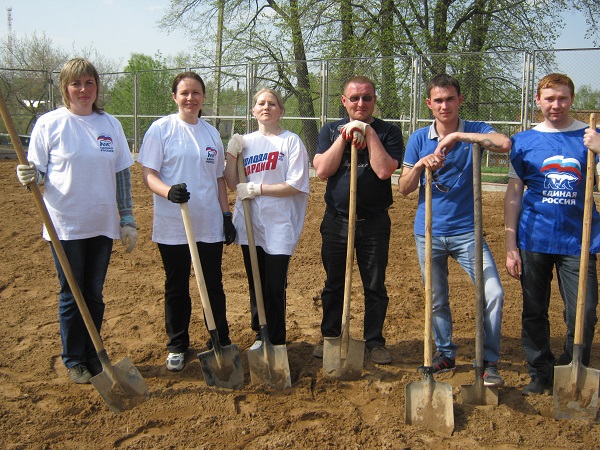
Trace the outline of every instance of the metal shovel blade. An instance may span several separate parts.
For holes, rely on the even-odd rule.
[[[103,364],[103,371],[99,374],[91,378],[91,382],[112,411],[118,414],[122,412],[133,408],[137,405],[148,400],[150,396],[148,388],[143,378],[128,356],[113,366]]]
[[[285,345],[274,345],[269,342],[268,338],[261,333],[262,341],[256,341],[247,353],[252,384],[266,384],[278,389],[291,387],[291,378],[288,360],[287,349]]]
[[[365,341],[352,338],[348,338],[347,347],[345,358],[343,354],[343,341],[342,336],[339,337],[324,337],[323,350],[323,372],[325,376],[342,380],[356,380],[361,377],[363,368],[365,349]]]
[[[220,347],[218,350],[216,345],[210,350],[198,354],[202,371],[205,381],[208,386],[215,386],[223,388],[236,389],[242,389],[244,376],[238,346],[234,344]]]
[[[480,405],[487,405],[498,406],[499,402],[498,397],[498,388],[485,386],[482,376],[483,374],[483,368],[475,368],[476,378],[473,385],[461,385],[461,400],[463,404]]]
[[[452,396],[452,387],[449,383],[436,382],[431,374],[426,374],[422,381],[408,383],[406,387],[405,420],[406,424],[421,426],[447,435],[451,435],[454,429],[453,399]]]
[[[598,408],[598,393],[600,385],[600,371],[595,369],[587,368],[580,363],[572,363],[565,366],[554,366],[554,373],[553,398],[553,415],[555,419],[575,419],[596,421]]]

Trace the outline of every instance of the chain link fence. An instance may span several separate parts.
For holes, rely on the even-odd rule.
[[[540,78],[551,72],[565,73],[573,79],[576,87],[576,101],[572,111],[575,117],[587,122],[590,112],[600,111],[600,48],[582,49],[416,55],[381,58],[336,59],[266,63],[169,69],[131,73],[101,73],[101,105],[121,121],[133,152],[138,151],[145,132],[151,123],[159,117],[176,112],[176,106],[171,97],[172,81],[178,72],[193,70],[204,78],[207,90],[202,114],[205,119],[218,128],[225,143],[233,133],[248,133],[257,129],[256,121],[252,117],[252,97],[259,89],[266,87],[278,90],[285,100],[286,115],[282,120],[283,126],[301,136],[312,158],[316,150],[319,130],[324,123],[342,118],[346,114],[340,99],[344,82],[354,74],[366,75],[373,80],[377,89],[377,103],[375,115],[400,127],[406,140],[413,131],[430,123],[433,118],[425,103],[427,82],[434,75],[444,72],[450,73],[459,79],[465,99],[461,109],[463,119],[486,121],[502,132],[510,136],[543,120],[535,106],[535,90]],[[57,73],[0,69],[0,84],[18,131],[25,143],[38,116],[61,105]],[[484,181],[506,182],[507,155],[485,154],[483,162],[486,174]],[[3,124],[0,128],[0,145],[9,145]]]

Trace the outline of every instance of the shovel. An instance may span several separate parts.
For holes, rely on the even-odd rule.
[[[349,337],[350,325],[350,308],[352,281],[352,269],[353,265],[356,218],[357,172],[357,150],[353,142],[351,148],[350,190],[349,203],[348,232],[345,281],[341,336],[337,337],[324,337],[323,354],[323,370],[325,376],[342,380],[355,380],[360,378],[363,368],[365,348],[365,341]]]
[[[256,301],[259,320],[261,341],[258,347],[249,349],[247,353],[252,384],[265,384],[280,389],[291,387],[291,379],[286,345],[271,345],[269,337],[263,298],[258,259],[254,237],[250,206],[247,199],[242,201],[247,232],[248,242]],[[243,157],[240,153],[237,160],[238,175],[240,182],[247,182],[244,165]]]
[[[473,167],[474,216],[475,232],[475,274],[476,296],[476,349],[475,372],[475,381],[473,385],[461,385],[461,398],[463,404],[484,405],[498,405],[498,387],[488,387],[484,385],[483,376],[484,369],[483,364],[483,315],[485,291],[483,272],[483,236],[482,213],[481,168],[481,150],[479,144],[474,144],[472,149]]]
[[[592,217],[593,191],[595,160],[594,153],[588,149],[587,160],[586,185],[580,262],[573,351],[573,355],[571,363],[565,366],[555,366],[554,371],[553,398],[553,415],[555,419],[580,419],[595,420],[598,409],[598,394],[600,382],[600,371],[583,366],[581,362],[583,344],[585,305]],[[596,129],[596,114],[590,114],[590,127]]]
[[[453,400],[452,395],[452,386],[447,383],[436,382],[433,375],[432,358],[432,278],[431,270],[432,260],[432,184],[430,171],[426,169],[425,203],[426,207],[425,216],[425,316],[424,343],[424,376],[422,381],[408,383],[406,387],[405,422],[410,425],[418,425],[448,435],[452,434],[454,427]]]
[[[192,222],[187,203],[181,203],[180,206],[196,279],[207,326],[213,346],[211,350],[198,354],[204,378],[207,385],[235,389],[241,389],[243,382],[243,372],[239,352],[237,345],[221,346],[203,274],[197,246],[194,235]]]
[[[149,399],[150,395],[146,384],[141,375],[130,359],[126,357],[114,366],[111,363],[74,275],[45,204],[37,183],[33,182],[28,185],[33,195],[37,206],[40,212],[63,271],[64,272],[98,356],[103,368],[101,373],[91,378],[92,383],[113,412],[118,413],[128,410]],[[26,156],[3,95],[0,95],[0,111],[20,163],[24,165],[28,163]]]

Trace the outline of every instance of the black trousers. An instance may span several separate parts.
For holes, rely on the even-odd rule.
[[[286,297],[287,275],[291,255],[271,255],[266,253],[263,248],[256,246],[257,253],[265,313],[269,338],[270,342],[275,345],[284,345],[286,341]],[[242,249],[249,287],[251,311],[251,327],[257,334],[258,339],[260,329],[258,312],[256,302],[256,293],[252,273],[249,249],[248,245],[242,245]]]
[[[190,293],[191,256],[188,245],[174,245],[158,244],[166,275],[165,286],[165,323],[168,340],[167,347],[170,352],[185,352],[190,345],[189,326],[192,308]],[[222,283],[222,258],[223,242],[211,243],[197,242],[198,251],[208,294],[221,345],[227,345],[231,344],[226,316],[226,300]]]
[[[386,212],[378,216],[356,222],[354,247],[356,252],[356,258],[364,290],[365,313],[364,318],[364,337],[367,348],[386,345],[382,331],[389,301],[385,284],[386,269],[388,262],[391,222],[388,213]],[[322,335],[326,337],[337,337],[341,334],[348,232],[348,218],[326,211],[320,229],[322,237],[321,257],[327,277],[322,294],[323,317],[321,327]]]

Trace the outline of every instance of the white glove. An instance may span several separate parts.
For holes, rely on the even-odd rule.
[[[235,133],[229,141],[227,149],[227,153],[236,158],[242,151],[244,147],[244,141],[242,135]]]
[[[366,129],[369,125],[367,123],[357,120],[355,120],[350,122],[341,128],[340,132],[343,138],[347,141],[352,141],[357,149],[364,149],[366,146]]]
[[[251,199],[262,194],[262,184],[257,184],[253,182],[249,182],[247,183],[239,183],[236,187],[238,195],[240,200]]]
[[[34,163],[29,160],[27,165],[23,164],[18,164],[16,170],[17,176],[20,182],[25,186],[33,182],[37,182],[38,176],[38,171]]]
[[[128,225],[124,225],[126,226],[121,227],[121,241],[124,246],[128,246],[125,250],[128,254],[132,251],[136,244],[138,238],[138,234],[137,229],[133,227]]]

